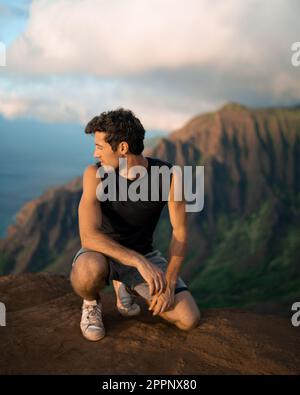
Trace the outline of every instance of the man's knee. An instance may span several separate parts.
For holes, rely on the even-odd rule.
[[[187,331],[191,330],[197,327],[199,324],[201,316],[199,309],[195,309],[191,312],[183,317],[181,317],[177,322],[176,320],[175,324],[178,328],[182,330]]]
[[[194,299],[188,290],[184,292],[178,293],[175,297],[175,306],[173,310],[166,312],[160,314],[161,317],[172,323],[176,325],[179,329],[188,331],[197,327],[199,323],[200,319],[200,312],[198,307]]]
[[[108,264],[106,259],[103,254],[92,252],[86,252],[78,257],[76,261],[73,265],[70,277],[71,282],[74,289],[76,290],[80,289],[87,290],[94,288],[98,285],[104,282],[108,274]]]

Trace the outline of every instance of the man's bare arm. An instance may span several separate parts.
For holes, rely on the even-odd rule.
[[[82,247],[84,247],[101,253],[117,260],[124,265],[135,267],[140,273],[149,285],[149,290],[151,295],[156,292],[159,292],[165,288],[165,279],[162,272],[153,265],[142,255],[135,251],[125,247],[107,235],[101,232],[102,216],[100,203],[96,195],[96,190],[101,180],[96,177],[97,173],[97,166],[91,165],[85,170],[83,178],[83,192],[78,209],[79,223],[79,229]]]
[[[172,178],[172,182],[170,190],[168,205],[170,220],[173,230],[169,250],[169,260],[166,275],[167,286],[164,293],[155,295],[152,299],[149,310],[152,310],[154,315],[167,311],[173,307],[175,300],[175,289],[180,269],[186,253],[187,243],[187,217],[185,209],[185,202],[183,198],[182,201],[176,201],[177,197],[174,193],[174,180],[178,176],[175,174]]]
[[[187,217],[185,209],[185,202],[169,202],[168,206],[169,208],[170,221],[173,229],[172,234],[172,238],[170,243],[169,252],[169,261],[166,274],[167,283],[172,287],[175,287],[176,282],[186,253],[187,247]]]
[[[173,229],[172,233],[172,237],[169,248],[169,262],[166,274],[167,283],[174,288],[186,253],[187,247],[187,215],[185,209],[185,205],[186,203],[183,197],[181,201],[175,201],[174,188],[175,186],[174,181],[175,177],[173,177],[172,180],[168,205],[170,221]]]

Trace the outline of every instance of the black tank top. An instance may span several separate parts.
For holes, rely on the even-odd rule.
[[[162,192],[164,182],[164,193],[169,190],[172,177],[164,179],[160,176],[155,178],[159,187],[158,201],[151,201],[151,168],[154,166],[166,166],[170,169],[173,166],[169,163],[156,158],[147,157],[148,161],[147,173],[148,179],[148,201],[139,200],[133,201],[128,198],[127,201],[121,201],[119,197],[119,171],[116,169],[116,201],[112,201],[108,200],[100,202],[102,214],[102,222],[101,231],[108,235],[121,244],[126,247],[134,250],[144,255],[149,252],[153,251],[153,235],[154,231],[166,202]],[[125,179],[127,186],[127,192],[130,185],[134,180]],[[102,165],[99,162],[96,164],[98,168]],[[109,175],[105,174],[103,180]]]

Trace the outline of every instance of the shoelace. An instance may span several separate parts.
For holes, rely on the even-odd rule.
[[[87,309],[87,319],[89,320],[90,324],[95,324],[96,326],[99,322],[99,319],[101,322],[101,312],[102,314],[101,308],[99,304],[98,304],[94,306],[93,305],[84,307]]]

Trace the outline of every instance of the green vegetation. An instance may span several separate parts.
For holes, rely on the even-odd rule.
[[[200,305],[204,307],[244,307],[263,302],[271,302],[282,303],[299,299],[300,293],[299,261],[300,251],[300,225],[296,220],[294,224],[276,222],[277,213],[269,200],[263,204],[257,212],[242,220],[236,217],[221,216],[217,225],[217,232],[212,252],[190,285],[192,291]],[[300,213],[295,206],[291,211],[294,216]]]
[[[5,275],[11,272],[14,266],[14,263],[11,257],[4,251],[0,251],[0,275]]]

